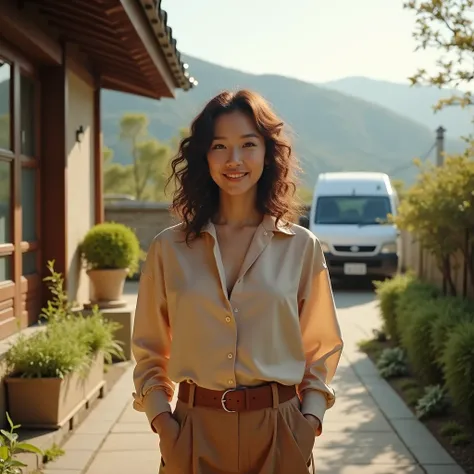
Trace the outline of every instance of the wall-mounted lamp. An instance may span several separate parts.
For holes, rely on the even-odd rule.
[[[76,131],[76,141],[77,143],[81,143],[84,137],[84,129],[82,125],[80,125],[80,126]]]

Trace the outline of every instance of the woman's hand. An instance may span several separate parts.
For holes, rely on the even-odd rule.
[[[319,419],[315,416],[310,414],[305,414],[304,416],[307,420],[312,426],[313,427],[315,432],[315,436],[319,436],[319,435],[321,432],[321,423]]]
[[[154,429],[160,438],[160,448],[162,456],[166,464],[178,438],[180,430],[180,426],[170,412],[164,412],[155,418],[152,423]]]

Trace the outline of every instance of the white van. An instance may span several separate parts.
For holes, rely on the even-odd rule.
[[[387,214],[397,215],[398,198],[387,174],[370,172],[336,172],[320,174],[316,183],[309,218],[309,228],[321,242],[331,276],[341,277],[345,276],[392,277],[397,273],[400,246],[398,229],[392,224],[387,223]]]

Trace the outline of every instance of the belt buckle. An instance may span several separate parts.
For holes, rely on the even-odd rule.
[[[230,413],[234,413],[237,411],[235,410],[229,410],[226,405],[227,400],[226,399],[226,395],[231,392],[237,391],[237,389],[235,388],[230,388],[232,389],[227,389],[223,394],[221,398],[221,403],[222,407],[226,412]]]

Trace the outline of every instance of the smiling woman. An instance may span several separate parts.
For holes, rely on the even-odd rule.
[[[178,186],[173,202],[173,210],[182,218],[186,225],[186,236],[188,241],[198,236],[209,219],[216,214],[220,198],[226,199],[227,193],[219,192],[222,186],[233,195],[239,195],[239,200],[246,200],[256,204],[258,212],[262,214],[270,214],[280,220],[294,221],[301,212],[295,194],[298,173],[300,169],[290,143],[284,132],[284,124],[262,97],[252,91],[242,90],[235,93],[223,92],[210,101],[192,123],[190,136],[181,142],[178,155],[172,162],[173,174],[169,181],[174,179]]]
[[[343,349],[329,277],[320,243],[309,231],[291,222],[297,209],[294,197],[297,163],[283,129],[283,124],[263,98],[246,90],[235,93],[223,92],[209,102],[191,125],[191,135],[183,140],[172,167],[178,185],[172,206],[183,222],[160,233],[151,244],[141,277],[134,325],[133,350],[136,361],[134,407],[147,415],[152,429],[159,434],[162,459],[161,474],[216,474],[224,472],[271,474],[303,474],[314,468],[312,452],[315,436],[321,435],[324,412],[334,404],[335,394],[329,385]],[[169,403],[173,397],[175,383],[179,383],[178,402],[173,413]]]

